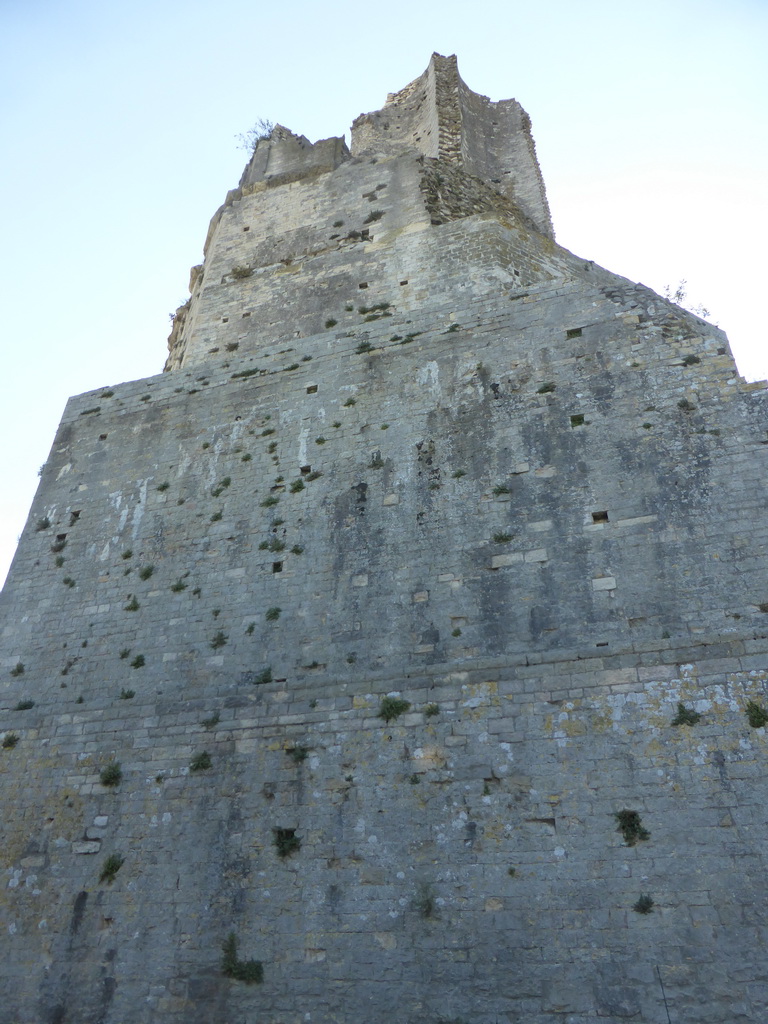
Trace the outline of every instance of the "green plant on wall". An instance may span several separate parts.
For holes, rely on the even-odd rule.
[[[747,703],[745,710],[749,724],[753,728],[760,728],[768,724],[768,712],[763,706],[752,700]]]
[[[122,771],[120,763],[113,761],[102,769],[99,779],[102,785],[106,787],[116,787],[120,782],[122,778]]]
[[[436,916],[437,908],[436,901],[431,887],[426,883],[422,883],[419,887],[413,901],[414,910],[424,919],[429,919]]]
[[[231,485],[231,477],[225,476],[216,486],[212,488],[210,493],[214,497],[218,497],[227,488]]]
[[[212,768],[212,761],[210,755],[207,751],[204,751],[194,756],[190,763],[190,771],[194,772],[203,771]]]
[[[392,696],[382,698],[377,716],[388,722],[394,720],[409,710],[411,703],[403,699]]]
[[[636,845],[638,841],[645,841],[650,838],[650,834],[642,825],[640,814],[633,810],[624,809],[618,812],[615,812],[614,816],[618,823],[617,831],[621,832],[627,846],[632,846]]]
[[[112,853],[106,859],[103,865],[101,873],[99,878],[99,882],[107,881],[110,885],[114,880],[116,875],[124,863],[124,859],[119,853]]]
[[[229,978],[249,984],[260,984],[263,980],[263,966],[261,962],[252,959],[248,960],[240,960],[237,955],[237,949],[238,943],[235,933],[231,932],[223,944],[222,967],[222,973]]]
[[[672,720],[671,725],[676,726],[687,725],[692,726],[698,723],[701,718],[701,714],[692,709],[686,707],[683,702],[678,702],[677,707],[677,714]]]
[[[647,894],[642,894],[634,904],[632,909],[639,914],[645,915],[651,913],[655,904],[651,896]]]
[[[295,835],[295,829],[281,828],[273,828],[273,843],[280,858],[284,859],[299,851],[301,845],[301,841],[299,837]]]

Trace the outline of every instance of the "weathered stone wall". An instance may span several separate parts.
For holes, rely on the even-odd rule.
[[[352,127],[352,154],[366,158],[376,154],[394,155],[410,148],[426,157],[463,168],[513,201],[541,234],[552,237],[553,232],[544,183],[536,156],[529,117],[515,99],[493,102],[469,89],[459,75],[456,58],[434,54],[425,73],[398,93],[391,94],[382,110],[358,116]]]
[[[458,165],[409,153],[345,161],[306,177],[253,180],[232,194],[212,222],[204,268],[193,271],[191,300],[176,322],[169,373],[77,396],[69,402],[0,603],[0,789],[3,799],[0,1024],[124,1024],[262,1020],[277,1024],[565,1022],[637,1020],[683,1024],[763,1021],[768,1010],[765,885],[766,730],[760,714],[768,699],[766,388],[739,379],[722,332],[648,291],[571,254],[534,229],[512,201]],[[222,943],[234,933],[242,961],[263,961],[263,984],[246,985],[222,972]],[[120,764],[116,785],[102,784],[103,769]]]
[[[311,144],[304,136],[298,136],[278,124],[272,131],[270,136],[258,139],[251,158],[241,178],[240,188],[244,189],[259,182],[268,182],[273,185],[312,176],[333,170],[350,156],[343,138],[334,137]]]
[[[20,738],[0,759],[8,809],[3,926],[8,939],[6,1020],[202,1020],[257,1011],[273,1021],[298,1021],[309,1004],[315,1021],[390,1020],[393,996],[403,1020],[591,1017],[661,1019],[657,966],[679,1021],[716,1021],[745,962],[752,974],[731,1020],[759,1019],[766,979],[752,953],[762,935],[765,734],[745,721],[746,703],[765,701],[765,475],[743,469],[765,457],[764,392],[736,377],[719,331],[594,266],[578,281],[485,299],[454,294],[422,314],[359,314],[355,330],[322,332],[290,348],[221,367],[179,371],[71,400],[5,593],[3,732]],[[233,929],[245,954],[264,960],[266,983],[255,990],[220,975],[220,945]],[[438,226],[446,261],[468,259],[479,220]],[[638,811],[651,839],[625,849],[613,815]],[[395,692],[412,704],[406,715],[387,725],[377,715],[382,697]],[[282,861],[274,848],[274,829],[296,830],[302,849]],[[98,784],[99,771],[116,759],[124,777],[115,792]],[[672,727],[678,700],[703,713],[696,726]],[[107,854],[126,857],[112,885],[98,880]],[[656,901],[651,915],[632,912],[643,893]],[[212,756],[210,770],[188,771],[203,750]]]
[[[552,238],[553,232],[548,202],[532,136],[530,118],[519,103],[513,99],[493,103],[486,97],[473,93],[459,77],[457,87],[461,112],[462,135],[461,140],[462,166],[470,173],[491,184],[506,197],[515,202],[541,233]]]
[[[434,56],[424,73],[398,93],[389,95],[386,105],[381,110],[361,115],[353,122],[351,133],[351,151],[354,156],[370,155],[375,153],[398,154],[407,146],[430,158],[440,158],[440,128],[441,112],[438,106],[436,94],[436,73]]]
[[[358,672],[347,683],[308,676],[263,685],[215,671],[206,687],[137,684],[136,698],[119,701],[114,675],[108,693],[88,694],[83,705],[46,695],[33,710],[15,713],[23,740],[2,761],[4,779],[23,771],[24,801],[6,804],[6,881],[1,908],[5,938],[3,1021],[206,1021],[214,1020],[321,1021],[442,1021],[664,1020],[664,996],[677,1022],[753,1022],[765,1016],[764,906],[765,730],[750,729],[743,712],[748,699],[765,699],[764,643],[723,641],[709,647],[646,646],[608,656],[562,654],[562,660],[510,659],[395,676]],[[262,960],[265,983],[250,988],[221,974],[221,944],[234,930],[242,957]],[[619,811],[636,811],[648,837],[628,847],[616,825]],[[386,723],[377,715],[382,697],[394,690],[412,705],[402,717]],[[99,785],[99,771],[114,758],[122,764],[122,782],[113,789]],[[679,700],[703,715],[696,726],[671,726]],[[276,828],[296,835],[300,848],[282,859],[275,846]],[[125,857],[112,883],[97,881],[108,854]],[[201,752],[210,754],[211,768],[189,771]],[[643,895],[654,901],[651,914],[633,911]]]
[[[526,220],[508,199],[456,167],[409,155],[343,164],[333,173],[276,187],[252,186],[217,214],[202,272],[194,280],[189,310],[181,330],[174,329],[168,368],[221,364],[233,358],[227,346],[238,345],[238,356],[259,354],[269,346],[285,347],[323,330],[355,329],[359,323],[358,308],[386,301],[423,316],[446,295],[466,288],[466,264],[458,251],[455,259],[446,251],[444,239],[430,230],[431,222],[465,217],[480,210],[497,214],[491,223],[467,225],[470,232],[488,234],[488,242],[474,244],[472,254],[475,293],[493,293],[503,284],[514,286],[566,276],[574,262],[570,254],[530,231]],[[492,236],[503,236],[508,256],[500,262]]]

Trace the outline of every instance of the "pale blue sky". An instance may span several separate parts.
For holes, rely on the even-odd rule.
[[[355,115],[381,107],[388,94],[423,72],[432,51],[457,54],[466,84],[496,100],[515,96],[530,113],[559,243],[586,258],[659,290],[686,277],[691,300],[705,304],[729,336],[743,375],[768,378],[768,349],[762,307],[765,300],[768,160],[768,5],[762,0],[648,0],[644,3],[558,0],[363,4],[359,2],[262,4],[249,0],[134,0],[129,5],[93,0],[0,0],[0,129],[4,152],[0,168],[2,363],[0,415],[0,581],[9,563],[66,400],[72,394],[161,371],[171,311],[186,298],[189,267],[199,262],[209,218],[239,178],[245,159],[234,138],[263,116],[315,139],[346,133]]]

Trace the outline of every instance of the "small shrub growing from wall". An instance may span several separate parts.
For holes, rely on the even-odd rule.
[[[113,882],[117,873],[124,863],[124,859],[119,853],[112,853],[106,858],[99,878],[99,882],[106,882],[110,884]]]
[[[701,714],[692,709],[687,708],[682,702],[678,702],[677,707],[677,713],[671,724],[675,726],[687,725],[692,726],[698,723],[701,718]]]
[[[436,914],[436,902],[430,886],[425,883],[420,886],[413,902],[414,908],[421,918],[428,919],[433,918]]]
[[[280,858],[284,859],[299,851],[301,844],[300,838],[296,836],[294,829],[278,828],[273,828],[273,842]]]
[[[195,755],[190,763],[190,771],[195,772],[206,770],[211,768],[212,762],[210,755],[207,751],[203,751],[202,753]]]
[[[122,778],[122,770],[119,762],[111,762],[100,772],[100,781],[103,786],[110,787],[114,787],[118,785]]]
[[[650,834],[642,825],[640,814],[636,811],[625,809],[615,813],[615,817],[618,823],[617,831],[621,832],[627,846],[632,846],[636,845],[638,841],[645,841],[650,838]]]
[[[752,728],[760,728],[768,724],[768,711],[762,706],[754,701],[750,700],[747,704],[746,709],[746,713],[749,724]]]
[[[386,696],[381,701],[378,716],[386,722],[394,720],[409,710],[411,703],[403,699],[390,696]]]
[[[654,905],[654,900],[648,894],[642,894],[632,907],[634,911],[640,914],[647,914],[652,913]]]
[[[235,933],[231,932],[223,944],[222,973],[229,978],[249,984],[258,984],[263,982],[263,966],[261,962],[252,959],[248,960],[240,960],[237,955],[237,939]]]

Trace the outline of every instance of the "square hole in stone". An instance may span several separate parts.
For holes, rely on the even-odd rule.
[[[584,418],[584,414],[574,414],[570,416],[570,423],[572,428],[584,425],[585,420]]]
[[[369,285],[365,282],[358,284],[359,289],[367,289]]]
[[[283,570],[283,561],[277,561],[272,563],[272,573],[275,574],[281,573]]]
[[[307,386],[306,391],[307,394],[312,394],[317,393],[318,389],[318,385],[314,384],[315,385],[311,385]]]
[[[574,328],[566,330],[566,338],[570,339],[582,336],[582,328]]]
[[[99,436],[99,440],[102,441],[106,439],[107,438],[107,434],[102,434],[100,435]]]
[[[601,523],[609,521],[608,512],[604,510],[592,512],[592,519],[594,523]]]
[[[311,465],[305,465],[300,467],[300,473],[303,475],[307,475],[311,473]]]
[[[408,279],[404,279],[406,280],[402,280],[399,282],[400,286],[404,286],[408,284]]]
[[[250,229],[250,227],[249,226],[245,226],[243,229],[244,232],[248,232]]]

